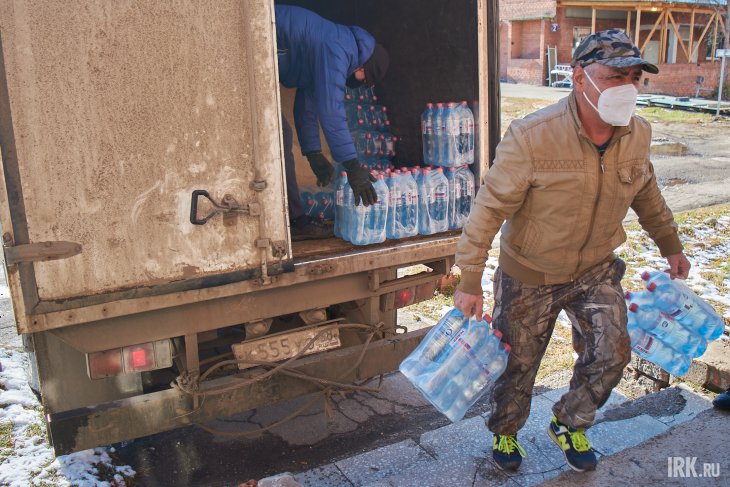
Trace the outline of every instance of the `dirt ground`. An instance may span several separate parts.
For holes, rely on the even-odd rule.
[[[652,145],[652,157],[658,180],[669,206],[676,212],[730,202],[730,117],[652,107],[639,109],[637,113],[651,122],[653,130]],[[571,90],[511,84],[501,84],[502,110],[501,124],[503,132],[513,119],[523,117],[568,95]]]

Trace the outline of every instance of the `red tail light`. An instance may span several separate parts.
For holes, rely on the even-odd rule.
[[[93,379],[98,379],[115,376],[124,373],[131,373],[148,371],[172,366],[172,349],[170,340],[166,339],[137,345],[91,353],[87,354],[87,365],[89,377]]]

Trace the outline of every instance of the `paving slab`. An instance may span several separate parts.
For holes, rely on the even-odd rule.
[[[467,457],[484,458],[491,449],[491,434],[487,429],[482,416],[476,416],[421,434],[420,446],[437,458],[442,459],[456,456]]]
[[[668,429],[667,425],[648,415],[642,415],[630,419],[600,423],[590,428],[590,438],[591,446],[597,451],[604,455],[611,455],[623,450],[637,445],[648,439],[658,435],[664,432]]]
[[[451,456],[444,459],[440,459],[403,470],[375,484],[369,484],[368,487],[373,487],[377,485],[386,485],[394,487],[431,487],[485,485],[474,481],[478,478],[477,467],[485,460],[468,456]],[[501,477],[500,481],[508,481],[507,477]]]
[[[336,465],[332,464],[323,466],[295,475],[296,480],[304,487],[342,487],[352,485],[349,481]]]
[[[365,486],[384,479],[416,464],[422,466],[435,460],[411,438],[404,441],[390,445],[343,460],[334,463],[354,486]]]

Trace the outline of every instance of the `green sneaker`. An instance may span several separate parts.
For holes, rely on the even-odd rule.
[[[517,470],[521,464],[522,458],[527,456],[525,451],[519,444],[516,439],[516,435],[501,435],[495,434],[493,438],[493,458],[497,466],[502,470]]]
[[[588,470],[594,470],[597,464],[597,460],[583,429],[575,429],[558,422],[557,418],[554,416],[548,428],[548,433],[551,438],[561,449],[570,468],[576,471],[581,472]]]

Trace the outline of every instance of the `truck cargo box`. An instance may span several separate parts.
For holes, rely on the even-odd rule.
[[[73,7],[62,1],[31,3],[19,0],[0,3],[0,144],[1,148],[0,211],[6,267],[17,324],[31,355],[35,387],[43,398],[51,439],[57,452],[66,452],[158,432],[220,415],[253,408],[317,389],[289,378],[272,379],[272,385],[247,387],[231,395],[200,404],[190,395],[166,385],[176,376],[199,377],[210,363],[204,343],[241,342],[344,319],[384,326],[351,379],[361,379],[392,370],[417,345],[420,335],[396,333],[394,292],[420,289],[449,273],[459,230],[360,247],[338,239],[290,242],[280,115],[291,113],[291,94],[278,85],[274,1],[88,3]],[[282,1],[306,7],[335,22],[362,26],[390,51],[391,67],[377,93],[390,110],[393,132],[400,138],[396,164],[410,166],[421,162],[420,115],[426,101],[478,101],[479,159],[470,167],[477,180],[487,168],[499,133],[496,55],[496,1]],[[135,347],[153,351],[161,362],[157,370],[94,377],[90,358],[107,353],[125,353]],[[346,367],[366,344],[345,335],[340,348],[302,358],[298,366],[325,376]],[[428,272],[407,276],[398,270],[424,263]],[[300,167],[301,181],[306,181],[307,165]],[[233,372],[219,381],[236,381]],[[159,358],[168,353],[173,366]],[[187,418],[180,410],[197,411]]]

